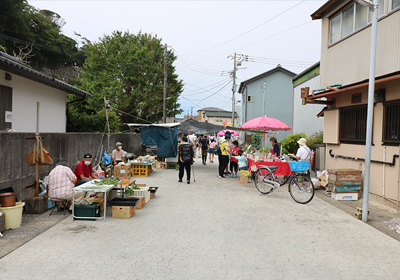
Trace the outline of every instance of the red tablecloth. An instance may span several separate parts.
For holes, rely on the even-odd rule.
[[[276,170],[276,174],[279,175],[287,176],[291,174],[291,170],[289,164],[286,162],[272,162],[262,161],[258,161],[255,163],[254,164],[254,160],[250,158],[247,158],[249,163],[249,168],[248,170],[250,171],[252,166],[255,165],[256,165],[258,169],[260,165],[273,166],[278,166],[278,168]]]

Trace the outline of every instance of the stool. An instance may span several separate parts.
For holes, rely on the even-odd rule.
[[[59,211],[60,210],[58,205],[57,202],[59,202],[63,205],[64,209],[64,216],[65,214],[66,209],[67,205],[67,201],[68,202],[66,199],[54,198],[50,198],[50,202],[51,201],[55,202],[56,208],[57,206],[57,211]],[[54,206],[50,214],[48,215],[52,215],[53,212],[55,208]]]

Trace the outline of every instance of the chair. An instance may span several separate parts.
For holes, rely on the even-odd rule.
[[[59,202],[63,205],[64,209],[64,216],[65,214],[66,209],[67,205],[67,202],[69,202],[65,199],[55,198],[50,198],[50,202],[51,201],[55,202],[56,207],[53,207],[53,208],[50,214],[49,215],[51,216],[55,208],[57,208],[57,211],[61,211],[60,210],[58,203]]]

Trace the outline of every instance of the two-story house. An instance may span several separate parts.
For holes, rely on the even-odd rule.
[[[213,124],[224,126],[231,126],[232,122],[232,113],[231,111],[227,111],[219,108],[213,107],[207,107],[197,110],[197,115],[194,119],[195,119],[200,122],[207,122]],[[235,112],[234,119],[234,126],[236,127],[238,124],[238,116],[237,112]]]
[[[293,99],[293,90],[292,79],[296,74],[278,65],[278,66],[268,71],[247,80],[241,82],[238,93],[242,95],[241,101],[242,105],[241,122],[242,124],[256,117],[267,116],[277,119],[292,127]],[[281,131],[277,136],[278,141],[284,139],[292,131]]]
[[[366,138],[367,103],[371,40],[371,20],[372,14],[369,9],[353,0],[329,0],[310,16],[314,20],[321,19],[322,26],[320,72],[320,87],[326,90],[311,92],[307,100],[320,100],[324,97],[333,103],[324,110],[324,141],[327,145],[326,168],[352,168],[364,171],[365,167],[364,161],[366,150],[365,142]],[[385,198],[389,201],[398,202],[399,151],[400,139],[400,0],[379,0],[377,36],[376,65],[375,73],[376,77],[374,98],[373,131],[371,158],[370,194],[377,198]]]

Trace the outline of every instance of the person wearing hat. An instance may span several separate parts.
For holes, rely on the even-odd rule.
[[[67,160],[63,158],[59,158],[54,169],[49,173],[48,180],[48,196],[51,198],[56,198],[65,199],[68,201],[72,201],[73,188],[75,187],[75,183],[77,182],[77,178],[70,168],[69,169]],[[74,198],[81,198],[85,196],[85,192],[75,192]]]
[[[116,145],[116,149],[112,150],[111,161],[113,165],[116,165],[121,162],[124,162],[124,153],[125,153],[122,149],[122,144],[121,142],[117,142]]]
[[[75,168],[74,173],[77,178],[78,182],[77,181],[76,186],[78,186],[82,184],[98,178],[96,173],[94,173],[91,162],[92,160],[92,155],[88,153],[84,155],[83,160],[78,163]]]
[[[219,164],[219,169],[218,167],[219,174],[219,178],[226,178],[224,175],[224,171],[228,165],[229,161],[228,153],[229,154],[231,154],[229,147],[228,141],[231,139],[230,134],[226,134],[224,138],[222,138],[219,144],[220,149],[221,151],[221,155],[218,156]]]
[[[308,141],[304,138],[300,138],[297,142],[299,145],[300,146],[296,153],[295,157],[297,160],[306,161],[310,161],[311,157],[311,150],[307,147],[306,142]],[[294,156],[294,154],[290,154],[288,155]]]

